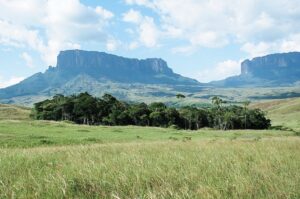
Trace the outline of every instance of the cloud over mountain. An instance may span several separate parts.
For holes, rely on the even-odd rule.
[[[78,0],[66,0],[62,1],[58,0],[26,0],[22,1],[14,0],[0,0],[0,44],[11,46],[21,46],[32,49],[39,52],[46,63],[54,66],[57,53],[62,49],[79,48],[83,43],[90,42],[106,42],[108,37],[104,29],[107,24],[114,15],[113,13],[99,6],[93,8],[83,4]]]
[[[187,41],[187,46],[198,47],[212,47],[210,48],[220,47],[237,42],[245,45],[250,42],[254,46],[259,45],[260,42],[265,42],[267,46],[274,41],[280,45],[285,45],[286,41],[297,41],[296,35],[300,33],[300,5],[298,1],[272,0],[261,1],[257,0],[249,0],[239,1],[229,0],[225,1],[213,0],[209,1],[201,0],[178,0],[174,1],[166,0],[125,0],[126,4],[144,6],[153,10],[159,15],[161,31],[178,39],[183,39]],[[293,50],[299,50],[300,46],[294,46]],[[249,50],[245,51],[251,53]]]

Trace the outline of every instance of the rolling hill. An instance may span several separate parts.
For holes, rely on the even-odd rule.
[[[293,98],[291,99],[277,100],[265,102],[257,103],[256,103],[250,106],[254,108],[259,108],[267,112],[268,117],[271,119],[273,127],[274,126],[281,126],[291,128],[295,130],[300,132],[300,98]]]
[[[30,108],[19,106],[14,105],[0,104],[0,120],[25,120],[29,119],[29,117],[31,110]]]

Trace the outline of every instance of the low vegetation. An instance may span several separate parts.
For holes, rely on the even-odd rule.
[[[0,198],[150,198],[234,198],[238,199],[245,198],[299,198],[300,169],[299,165],[300,157],[300,138],[288,138],[253,140],[249,139],[225,140],[220,139],[214,140],[190,141],[173,141],[112,144],[85,145],[54,147],[44,147],[25,149],[1,149],[0,154]]]
[[[0,104],[0,120],[6,119],[15,120],[20,120],[29,119],[29,115],[31,110],[32,109],[28,108],[17,106],[2,104]]]
[[[60,146],[82,144],[80,145],[97,144],[124,143],[133,142],[164,141],[185,141],[189,140],[196,141],[206,139],[224,139],[233,140],[240,139],[259,140],[263,138],[293,136],[294,132],[275,130],[229,130],[225,132],[220,130],[203,129],[196,131],[182,130],[178,130],[171,128],[143,127],[133,126],[92,126],[71,124],[64,122],[42,121],[8,121],[4,120],[0,122],[0,148],[19,148],[17,147],[27,148],[43,146]]]
[[[0,117],[0,198],[127,198],[231,198],[235,199],[248,198],[300,198],[299,186],[300,182],[300,139],[293,131],[277,130],[230,130],[226,131],[208,129],[204,128],[194,131],[170,128],[127,126],[103,126],[79,125],[66,121],[52,121],[30,120],[28,108],[25,112],[18,111],[18,107],[5,105],[12,112],[6,117]],[[264,106],[256,103],[253,108],[260,108],[267,111],[268,116],[272,117],[272,123],[279,124],[280,120],[288,125],[296,125],[293,121],[298,118],[286,117],[290,113],[286,103],[281,103],[275,106]],[[7,109],[0,109],[0,115],[4,116]]]
[[[257,108],[261,109],[265,111],[272,122],[272,126],[276,127],[280,127],[288,129],[291,129],[297,132],[300,132],[300,98],[290,98],[292,99],[277,100],[258,103],[255,103],[249,107],[252,108]]]
[[[74,122],[78,124],[97,125],[101,124],[114,126],[119,125],[156,126],[155,127],[171,127],[182,129],[196,130],[205,127],[225,130],[230,129],[267,129],[270,125],[270,120],[267,119],[262,111],[258,109],[247,109],[247,103],[242,107],[234,105],[222,106],[224,101],[217,97],[212,98],[213,107],[202,109],[190,106],[186,106],[178,109],[166,106],[164,103],[155,102],[148,105],[144,103],[134,104],[130,104],[118,100],[113,96],[106,94],[101,98],[97,98],[92,96],[86,93],[66,97],[62,95],[55,95],[52,100],[47,100],[34,104],[33,118],[40,120],[54,120],[59,121],[66,120]],[[183,95],[178,95],[179,98],[183,98]]]

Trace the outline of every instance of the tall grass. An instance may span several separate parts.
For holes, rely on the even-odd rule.
[[[33,148],[29,149],[1,149],[0,154],[0,198],[300,198],[300,139],[296,137],[289,138],[267,138],[259,140],[229,140],[175,141],[112,144]]]
[[[28,118],[30,110],[18,107],[14,108],[7,105],[0,105],[0,198],[123,198],[243,198],[300,198],[300,137],[295,137],[293,132],[276,130],[258,131],[215,131],[208,129],[203,129],[199,131],[179,131],[171,129],[132,127],[95,127],[74,125],[61,122],[32,121]],[[267,103],[263,104],[266,108],[275,125],[282,125],[295,129],[299,129],[299,121],[298,98],[295,103],[285,102],[280,102],[278,108]]]
[[[29,119],[29,117],[31,110],[32,109],[18,106],[10,105],[0,104],[0,120],[6,119],[15,120],[24,120]]]
[[[300,98],[293,98],[289,99],[272,101],[261,103],[254,104],[252,105],[253,107],[262,109],[266,111],[268,116],[271,120],[273,126],[280,126],[292,129],[297,132],[300,132]]]

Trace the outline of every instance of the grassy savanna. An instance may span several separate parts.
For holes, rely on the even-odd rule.
[[[299,174],[300,150],[300,138],[289,137],[291,138],[263,139],[259,141],[247,140],[207,140],[184,142],[167,141],[161,142],[129,143],[117,144],[65,146],[61,147],[42,147],[27,149],[2,149],[0,153],[0,194],[1,198],[145,198],[300,198],[299,188],[300,178]]]
[[[114,143],[139,142],[152,141],[167,141],[171,140],[178,141],[217,139],[226,139],[233,140],[237,139],[256,140],[263,138],[293,136],[294,132],[285,131],[269,130],[253,131],[255,130],[225,131],[227,132],[207,129],[196,131],[188,131],[165,128],[137,127],[132,126],[124,127],[114,127],[100,126],[96,127],[70,124],[61,122],[37,121],[0,121],[0,147],[5,148],[17,148],[21,147],[25,148],[41,146],[57,146],[83,144],[90,144],[97,143],[101,144]]]
[[[0,120],[29,120],[29,115],[31,111],[31,109],[29,108],[22,107],[9,105],[1,104],[0,105]]]
[[[268,116],[271,120],[273,126],[281,126],[291,128],[299,132],[300,132],[300,98],[291,98],[293,99],[288,99],[272,101],[254,104],[253,103],[253,107],[262,109],[267,112]]]
[[[272,130],[256,131],[250,130],[226,131],[218,131],[207,129],[195,131],[182,131],[164,128],[122,127],[89,126],[77,125],[61,122],[39,121],[32,121],[25,117],[21,119],[17,117],[21,112],[15,112],[14,118],[2,117],[8,114],[0,112],[1,118],[6,118],[0,121],[0,198],[300,198],[300,138],[292,131]],[[291,112],[274,113],[274,122]],[[269,106],[268,115],[272,112],[274,106]],[[293,121],[286,124],[294,125]],[[276,114],[282,115],[275,118]]]

